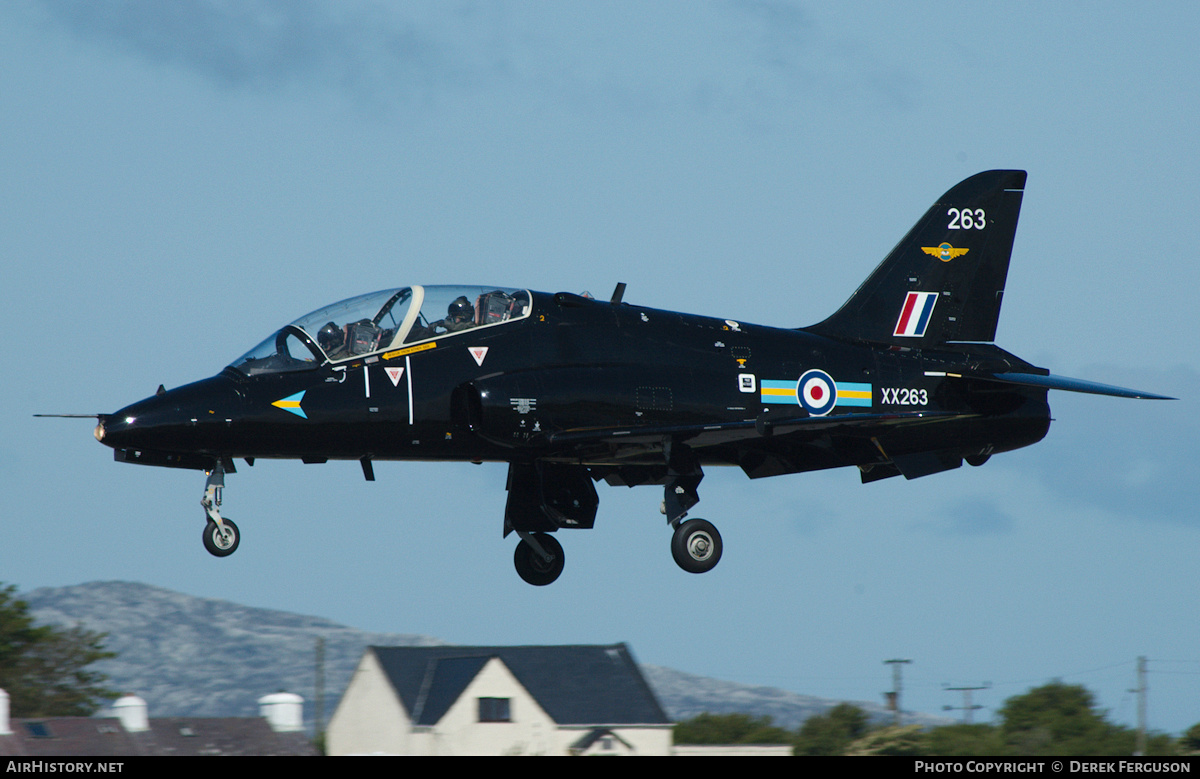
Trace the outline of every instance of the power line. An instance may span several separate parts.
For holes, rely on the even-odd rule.
[[[968,686],[952,687],[947,685],[943,685],[943,689],[947,691],[961,691],[963,694],[963,705],[959,707],[947,705],[943,706],[943,710],[950,711],[961,709],[963,712],[963,720],[964,724],[971,724],[973,721],[973,711],[985,708],[984,706],[972,703],[972,692],[980,690],[990,689],[992,683],[986,682],[981,686]]]

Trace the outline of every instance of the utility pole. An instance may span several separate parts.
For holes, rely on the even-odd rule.
[[[901,701],[902,681],[902,675],[901,671],[902,665],[912,663],[912,659],[892,659],[884,661],[884,665],[892,665],[893,683],[893,690],[885,694],[889,709],[894,710],[894,721],[896,726],[900,726],[902,713]]]
[[[324,728],[325,667],[325,641],[323,637],[317,637],[315,645],[315,734],[318,738],[323,734]]]
[[[944,690],[949,691],[959,691],[963,692],[963,707],[956,707],[948,705],[942,707],[944,711],[951,711],[960,708],[963,712],[963,720],[964,724],[972,724],[973,718],[973,711],[985,708],[982,705],[972,704],[972,691],[990,689],[990,682],[986,682],[981,686],[976,686],[972,687],[968,686],[954,687],[943,685]]]
[[[1145,756],[1146,744],[1146,719],[1148,686],[1146,679],[1146,668],[1147,660],[1145,656],[1138,656],[1137,661],[1137,687],[1130,692],[1137,692],[1138,708],[1136,742],[1134,756]]]

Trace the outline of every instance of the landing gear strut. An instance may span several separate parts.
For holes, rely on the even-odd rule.
[[[723,547],[721,536],[713,524],[703,519],[685,520],[688,510],[700,500],[696,489],[703,477],[700,461],[688,447],[670,440],[664,449],[668,467],[662,510],[674,531],[671,544],[672,555],[676,563],[685,571],[692,573],[703,573],[713,569],[721,558]]]
[[[218,557],[225,557],[231,555],[237,549],[240,542],[240,531],[232,521],[221,516],[219,509],[221,503],[225,470],[219,459],[214,468],[207,472],[206,488],[201,504],[205,511],[207,521],[203,534],[203,542],[206,550],[211,554]]]

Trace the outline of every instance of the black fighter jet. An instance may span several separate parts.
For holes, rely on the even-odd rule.
[[[974,175],[944,193],[837,312],[813,326],[790,329],[640,307],[623,302],[624,283],[607,302],[575,294],[489,286],[407,286],[363,295],[317,310],[283,327],[213,377],[158,394],[100,418],[94,434],[120,461],[206,471],[204,545],[216,557],[236,551],[240,530],[219,511],[225,478],[237,459],[298,459],[306,463],[356,459],[370,481],[375,460],[449,460],[508,463],[504,534],[518,533],[515,566],[522,579],[537,586],[553,582],[563,570],[564,553],[553,532],[593,527],[598,504],[595,480],[615,485],[661,485],[673,557],[684,570],[696,573],[712,570],[722,556],[722,537],[705,519],[689,518],[705,466],[737,466],[752,479],[843,466],[859,468],[863,483],[896,476],[910,479],[988,460],[989,456],[1039,442],[1049,428],[1048,389],[1140,398],[1162,396],[1052,375],[993,344],[1026,177],[1024,171],[998,170]]]

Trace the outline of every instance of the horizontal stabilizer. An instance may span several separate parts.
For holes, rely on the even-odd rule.
[[[1164,399],[1171,400],[1175,398],[1158,394],[1108,385],[1096,382],[1060,376],[1022,373],[997,373],[985,378],[999,382],[1027,386],[1120,397],[1143,399]]]

